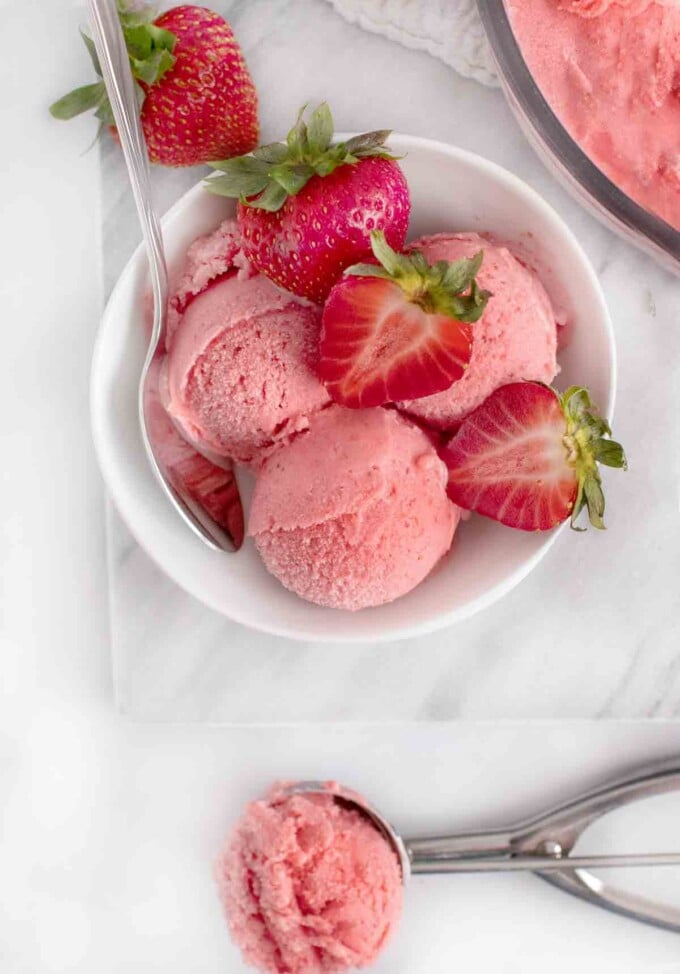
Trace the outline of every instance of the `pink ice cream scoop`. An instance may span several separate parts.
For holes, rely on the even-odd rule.
[[[230,247],[229,269],[225,270],[225,261],[215,256],[215,234],[200,239],[190,249],[190,260],[175,297],[176,320],[170,332],[169,350],[162,390],[166,410],[184,437],[208,457],[228,456],[242,463],[257,466],[268,453],[308,426],[311,416],[330,401],[327,391],[315,374],[321,310],[282,291],[261,275],[253,274],[234,247],[234,232],[220,227],[222,242]]]
[[[512,26],[527,65],[556,116],[595,164],[631,198],[676,228],[680,230],[680,4],[675,0],[509,0],[508,9]]]
[[[557,373],[557,327],[555,315],[547,294],[537,276],[516,259],[507,248],[492,243],[475,233],[429,235],[414,242],[410,247],[421,251],[431,264],[439,260],[454,261],[473,256],[482,249],[484,253],[483,262],[477,277],[478,285],[492,293],[482,317],[473,325],[473,343],[471,360],[465,374],[446,391],[401,404],[406,411],[439,429],[445,430],[455,426],[500,386],[521,379],[539,380],[549,384]]]
[[[334,405],[315,416],[308,432],[268,459],[258,477],[247,527],[269,571],[287,588],[307,600],[328,607],[356,610],[389,602],[409,592],[426,577],[450,547],[460,513],[445,497],[446,471],[427,435],[391,409],[351,410]]]
[[[208,288],[212,283],[228,274],[237,274],[242,280],[257,274],[243,254],[241,234],[236,219],[227,219],[214,230],[197,238],[189,247],[180,273],[174,277],[172,292],[168,306],[168,316],[166,336],[166,346],[170,348],[176,331],[181,321],[183,313],[194,298]]]
[[[272,974],[328,974],[373,963],[399,921],[402,907],[402,878],[400,862],[393,848],[371,821],[348,803],[339,803],[331,793],[287,794],[283,787],[276,787],[265,800],[250,803],[215,868],[218,886],[233,938],[240,947],[247,962]]]

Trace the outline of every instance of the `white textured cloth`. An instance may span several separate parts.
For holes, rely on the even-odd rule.
[[[348,20],[367,30],[383,35],[408,47],[425,51],[440,59],[464,76],[494,87],[498,82],[486,36],[474,0],[330,0],[334,8]]]

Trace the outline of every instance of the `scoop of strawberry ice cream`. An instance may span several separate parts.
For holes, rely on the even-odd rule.
[[[241,234],[236,219],[227,219],[215,230],[199,237],[188,248],[184,262],[180,272],[173,281],[172,293],[168,303],[168,317],[166,331],[166,347],[170,348],[176,331],[181,321],[183,313],[194,298],[201,293],[213,282],[227,274],[233,274],[244,280],[256,273],[243,254]]]
[[[201,238],[190,248],[184,282],[176,292],[175,309],[182,309],[172,331],[163,385],[164,405],[183,436],[206,456],[228,456],[240,462],[257,466],[272,449],[309,426],[309,418],[330,400],[327,391],[315,373],[320,325],[320,310],[308,302],[302,302],[273,285],[266,277],[252,273],[239,251],[224,259],[217,253],[222,243],[232,250],[238,240],[235,228],[223,224],[217,234]]]
[[[547,294],[537,276],[518,261],[506,247],[496,245],[475,233],[433,235],[416,241],[410,247],[421,251],[431,264],[439,260],[453,261],[472,257],[482,249],[485,255],[477,277],[478,285],[492,294],[480,319],[473,326],[473,343],[471,359],[463,377],[442,393],[402,403],[403,409],[441,430],[454,426],[479,405],[498,387],[514,380],[532,379],[550,383],[557,373],[557,330],[556,317]]]
[[[449,549],[459,516],[445,495],[446,470],[426,434],[390,409],[353,410],[332,406],[315,417],[308,432],[268,459],[258,477],[247,527],[269,571],[287,588],[307,600],[328,607],[356,610],[389,602],[409,592],[425,577]]]
[[[218,886],[232,935],[248,963],[275,974],[325,974],[372,963],[385,944],[400,918],[402,902],[402,880],[399,862],[393,849],[367,818],[354,810],[338,804],[330,794],[287,795],[275,789],[267,799],[250,803],[215,868]]]

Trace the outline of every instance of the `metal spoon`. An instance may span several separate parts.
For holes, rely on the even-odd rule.
[[[139,383],[138,410],[142,438],[149,463],[165,494],[177,512],[196,535],[214,550],[235,551],[237,547],[234,540],[203,508],[171,482],[158,457],[151,442],[145,408],[145,397],[150,367],[162,341],[166,325],[168,294],[168,277],[160,225],[152,203],[148,160],[128,56],[114,0],[89,0],[93,38],[123,151],[148,257],[154,302],[154,315],[151,336]]]
[[[652,925],[680,932],[680,909],[611,887],[585,870],[631,867],[680,865],[680,853],[593,856],[570,854],[577,840],[596,819],[628,803],[680,789],[680,765],[663,766],[590,792],[535,818],[504,828],[439,837],[415,839],[403,838],[375,808],[354,792],[341,786],[317,781],[303,781],[287,786],[284,794],[330,793],[338,803],[357,810],[368,818],[394,848],[400,863],[404,883],[413,874],[530,871],[554,885],[595,905]]]

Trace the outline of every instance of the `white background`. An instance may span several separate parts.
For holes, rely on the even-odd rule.
[[[3,53],[0,62],[2,155],[0,187],[3,351],[0,396],[1,473],[0,598],[1,705],[0,719],[0,970],[5,974],[56,972],[240,972],[242,968],[224,930],[212,888],[209,862],[242,803],[277,776],[335,776],[368,793],[406,831],[496,824],[650,757],[680,753],[680,731],[675,724],[539,723],[349,726],[248,730],[134,724],[117,716],[111,702],[101,485],[90,444],[87,413],[88,365],[100,308],[96,154],[77,155],[92,133],[87,119],[64,127],[50,121],[45,108],[54,97],[83,80],[76,28],[82,15],[70,2],[2,2]],[[407,891],[407,914],[396,941],[376,969],[386,974],[440,974],[457,970],[469,972],[680,972],[680,938],[597,912],[527,877],[420,878]]]

